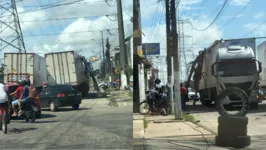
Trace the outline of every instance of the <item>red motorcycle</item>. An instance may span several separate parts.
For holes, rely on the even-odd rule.
[[[7,124],[9,123],[8,118],[8,111],[9,107],[8,106],[8,102],[4,102],[6,103],[0,103],[0,128],[4,133],[5,135],[7,132]]]

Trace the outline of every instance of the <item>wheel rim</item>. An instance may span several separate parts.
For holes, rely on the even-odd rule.
[[[142,103],[140,106],[140,113],[143,113],[144,114],[149,112],[150,108],[148,103]]]

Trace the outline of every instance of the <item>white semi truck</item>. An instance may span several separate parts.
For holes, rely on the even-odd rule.
[[[4,53],[4,68],[3,72],[4,76],[4,83],[8,85],[16,83],[19,80],[24,80],[26,75],[30,75],[31,84],[32,83],[36,86],[42,86],[42,82],[46,82],[47,80],[46,67],[45,59],[42,57],[34,53]]]
[[[49,84],[68,84],[73,86],[73,87],[81,92],[84,97],[88,96],[89,86],[89,77],[92,77],[95,87],[96,85],[98,90],[99,89],[97,83],[97,82],[93,74],[93,68],[91,64],[83,57],[78,54],[74,51],[65,51],[61,52],[58,52],[45,54],[45,58],[47,67],[47,79]]]
[[[229,87],[237,87],[243,89],[247,94],[249,96],[250,104],[256,107],[261,101],[254,96],[258,88],[259,74],[261,71],[261,63],[256,60],[256,44],[254,38],[250,38],[246,39],[241,39],[219,40],[216,41],[206,49],[203,51],[201,51],[199,55],[193,63],[189,77],[189,83],[193,73],[194,74],[195,88],[200,94],[200,100],[203,105],[210,105],[212,102],[217,100],[217,95],[223,90]],[[239,98],[234,97],[230,96],[230,98],[226,100],[226,104],[231,104],[239,102]]]
[[[264,42],[259,45],[258,45],[257,49],[258,55],[258,59],[262,64],[262,71],[260,75],[260,86],[265,89],[266,87],[266,41]]]

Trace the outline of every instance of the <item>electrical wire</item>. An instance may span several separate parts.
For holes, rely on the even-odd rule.
[[[159,9],[159,3],[157,3],[156,6],[157,6],[155,12],[154,14],[153,12],[152,23],[151,21],[151,26],[148,39],[149,41],[151,39],[154,28],[154,25],[156,21],[155,21],[157,18],[158,11]]]
[[[159,24],[157,28],[157,32],[155,33],[155,37],[154,41],[156,41],[158,33],[160,28],[159,29],[161,22],[162,18],[164,10],[165,10],[165,8],[164,6],[161,12],[161,14],[159,18]]]
[[[82,31],[71,32],[59,33],[52,33],[42,34],[28,35],[24,35],[25,37],[38,36],[50,36],[54,35],[69,34],[75,34],[82,33],[93,32],[97,32],[111,30],[116,30],[119,28],[113,28],[111,29],[97,30]]]
[[[194,27],[192,23],[189,23],[192,28],[198,31],[205,31],[206,30],[213,25],[213,23],[217,20],[224,9],[226,4],[227,4],[228,0],[225,0],[225,1],[222,7],[216,16],[210,24],[206,27],[202,29],[198,29]]]

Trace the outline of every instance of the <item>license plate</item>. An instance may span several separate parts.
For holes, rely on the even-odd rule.
[[[33,107],[34,112],[35,111],[38,111],[38,108],[37,107]]]
[[[74,94],[68,94],[68,96],[74,96]]]

